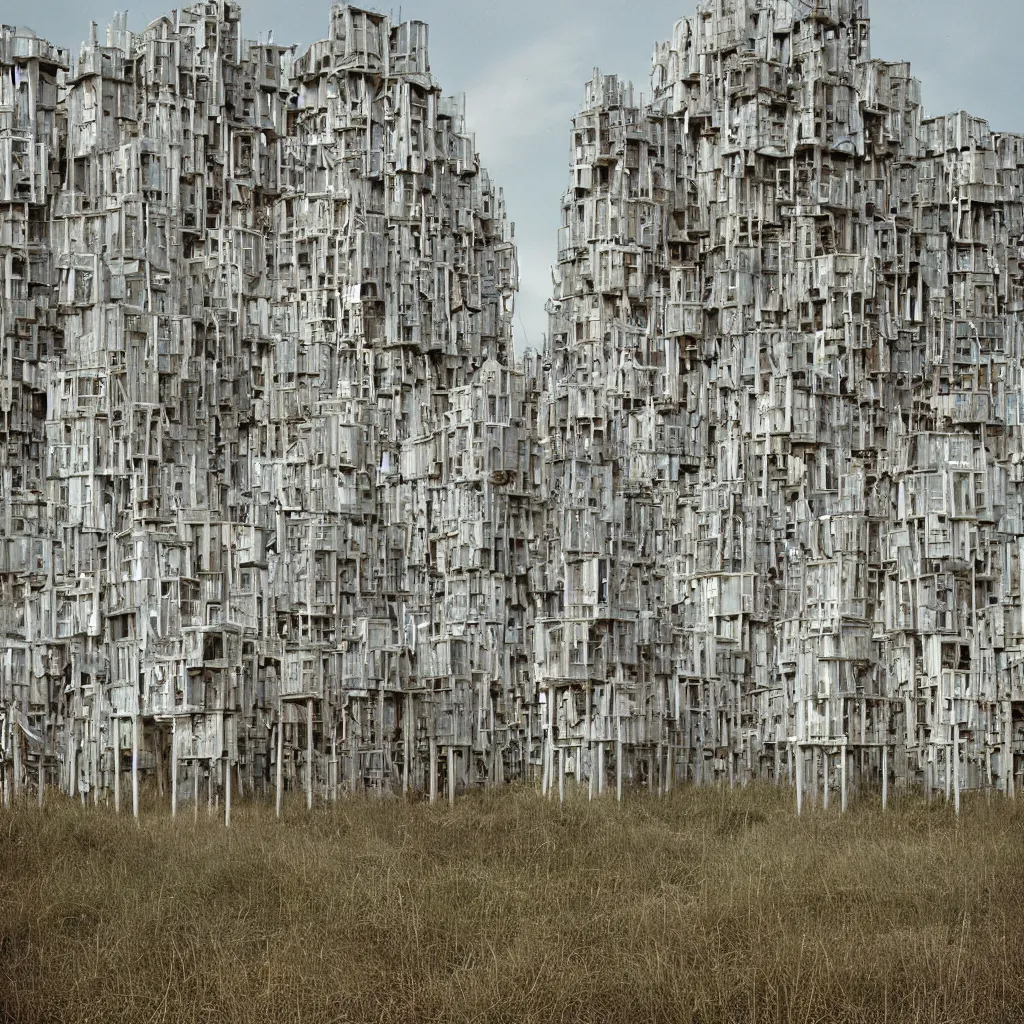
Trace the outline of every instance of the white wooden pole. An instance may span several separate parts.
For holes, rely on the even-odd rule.
[[[960,810],[961,784],[960,775],[960,754],[959,731],[959,725],[954,723],[953,729],[954,777],[953,783],[954,789],[954,810],[956,815],[959,816]]]
[[[306,784],[306,795],[307,811],[311,811],[313,803],[313,782],[314,752],[313,748],[314,726],[313,716],[314,712],[314,701],[310,697],[307,702],[307,761]]]
[[[803,803],[803,787],[804,765],[803,751],[798,744],[795,744],[793,749],[795,752],[795,776],[796,790],[797,812],[798,816],[802,815]],[[791,761],[794,755],[791,754]]]
[[[449,805],[453,807],[455,802],[455,749],[454,744],[449,744],[447,753],[448,773],[448,789]]]
[[[120,810],[121,784],[120,761],[120,720],[113,716],[110,720],[112,732],[112,743],[114,759],[114,806],[115,814],[119,816]]]
[[[408,796],[410,781],[410,765],[412,753],[412,740],[411,736],[412,724],[412,694],[407,694],[405,701],[405,719],[403,733],[404,756],[403,761],[402,791],[404,796]]]
[[[586,740],[589,759],[588,790],[588,800],[592,801],[594,796],[596,768],[595,762],[594,739],[592,686],[588,683],[586,690],[586,705],[585,709],[586,721]],[[582,770],[582,760],[578,770]]]
[[[283,784],[283,727],[284,723],[283,708],[283,702],[281,702],[279,710],[279,717],[277,729],[277,740],[275,782],[275,814],[277,818],[281,817],[282,794]]]
[[[623,796],[623,752],[622,729],[622,721],[621,716],[616,715],[616,727],[617,737],[616,742],[617,746],[616,753],[616,789],[617,801],[621,804]]]
[[[137,715],[132,718],[132,803],[133,817],[137,822],[139,819],[139,720]]]
[[[887,810],[888,798],[888,747],[884,743],[881,750],[882,756],[882,811]]]
[[[339,762],[337,752],[337,726],[335,720],[332,728],[331,751],[331,766],[330,789],[332,802],[337,802],[339,783]],[[332,712],[332,721],[334,714],[333,709]]]
[[[542,721],[541,727],[542,737],[542,797],[547,797],[550,786],[550,748],[552,737],[549,724],[550,718],[545,705],[545,717],[549,721]],[[551,700],[550,690],[547,696],[549,701]]]
[[[564,804],[565,794],[565,770],[566,748],[563,746],[558,749],[558,780],[559,802]]]
[[[224,767],[225,807],[225,828],[231,828],[231,800],[232,796],[230,755],[226,755],[223,761]]]
[[[437,774],[438,764],[438,747],[436,737],[431,736],[429,743],[429,802],[432,804],[436,803],[438,796]]]
[[[176,721],[176,717],[172,717],[171,771],[171,811],[172,819],[176,818],[177,810],[178,788],[178,761],[176,753],[176,734],[177,730]]]
[[[15,804],[20,801],[21,791],[21,778],[22,768],[21,747],[22,737],[20,725],[16,726],[12,719],[10,732],[13,751],[13,796]]]
[[[842,760],[841,771],[841,810],[844,814],[847,810],[848,800],[847,756],[848,757],[846,742],[841,745],[841,756]]]
[[[1006,716],[1005,769],[1007,782],[1006,791],[1010,799],[1015,799],[1015,790],[1013,736],[1012,704],[1008,701],[1006,705]]]

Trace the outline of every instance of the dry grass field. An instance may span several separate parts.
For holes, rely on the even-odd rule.
[[[166,811],[147,810],[139,829],[128,819],[51,802],[47,810],[0,811],[0,1022],[227,1022],[570,1022],[918,1022],[928,1024],[1024,1020],[1024,805],[968,800],[959,824],[945,806],[897,801],[884,816],[873,803],[796,818],[789,792],[682,789],[666,800],[632,793],[624,805],[574,799],[561,806],[525,791],[479,794],[448,808],[389,801],[352,801],[311,813],[292,805],[280,823],[264,805],[236,806],[230,833],[203,813],[171,823]]]

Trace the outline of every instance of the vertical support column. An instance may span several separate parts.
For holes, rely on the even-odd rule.
[[[0,773],[2,773],[2,804],[5,809],[10,807],[11,802],[10,779],[10,771],[5,753],[3,760],[0,760]],[[10,729],[10,718],[8,717],[5,723],[3,732],[0,732],[0,740],[6,740],[7,736],[3,733],[9,733]],[[73,790],[75,774],[74,771],[74,764],[72,764],[72,796],[74,795]],[[2,744],[5,751],[11,747],[9,743],[5,742]]]
[[[585,695],[586,705],[585,709],[586,721],[586,746],[589,758],[588,793],[588,800],[594,800],[596,766],[595,761],[593,715],[592,684],[588,681]],[[582,771],[582,757],[579,765],[578,771]]]
[[[447,777],[449,805],[454,808],[455,798],[455,749],[454,744],[449,744],[447,752],[447,760],[448,770]]]
[[[403,725],[403,764],[402,787],[403,796],[408,796],[409,791],[412,748],[411,730],[412,726],[412,694],[405,694],[405,719]]]
[[[172,819],[176,818],[177,810],[178,788],[178,761],[176,753],[176,734],[177,730],[176,721],[176,717],[172,717],[171,769],[171,813]]]
[[[555,763],[557,756],[555,752],[555,722],[559,719],[555,710],[555,703],[554,694],[549,690],[548,695],[548,759],[546,768],[548,777],[548,797],[555,791],[555,774],[556,770]]]
[[[437,777],[438,759],[437,741],[435,736],[431,735],[429,743],[429,802],[432,804],[436,803],[438,795]]]
[[[605,741],[602,739],[597,741],[597,792],[598,796],[602,796],[604,792],[605,774]]]
[[[120,812],[121,782],[120,764],[121,760],[120,753],[120,719],[111,716],[110,722],[112,734],[112,745],[114,761],[114,810],[117,816]]]
[[[826,746],[822,746],[821,751],[823,774],[823,808],[826,812],[829,808],[830,790],[830,755]]]
[[[10,733],[12,742],[13,764],[13,800],[18,803],[21,793],[21,783],[22,763],[21,752],[22,734],[20,726],[14,722],[12,716]]]
[[[542,720],[541,724],[542,756],[542,776],[541,793],[542,797],[547,797],[551,783],[550,772],[550,746],[553,739],[549,725],[550,714],[547,702],[544,707],[546,721]],[[551,693],[549,689],[546,701],[551,702]]]
[[[622,721],[621,717],[617,713],[616,718],[616,789],[617,801],[621,804],[623,796],[623,756]]]
[[[139,718],[136,714],[132,720],[132,805],[133,817],[138,823],[139,817]]]
[[[281,816],[283,777],[283,700],[279,707],[279,716],[277,728],[277,741],[275,775],[275,814],[278,820]]]
[[[846,813],[848,802],[848,767],[847,763],[848,757],[848,750],[846,742],[841,745],[841,756],[842,760],[841,769],[841,812]]]
[[[802,815],[803,805],[804,759],[802,750],[798,743],[791,748],[791,765],[795,759],[795,773],[797,812],[798,816]]]
[[[565,794],[565,775],[566,747],[563,746],[558,749],[558,782],[559,802],[564,804]]]
[[[157,781],[158,796],[161,802],[164,795],[164,769],[162,743],[162,728],[154,723],[154,729],[156,737],[155,742],[155,758]]]
[[[225,814],[224,822],[226,828],[231,828],[231,799],[232,795],[230,754],[223,759],[224,769]]]
[[[339,764],[337,752],[337,725],[332,708],[331,764],[330,762],[328,785],[329,783],[330,796],[332,803],[337,802],[339,783]]]
[[[306,784],[306,797],[307,811],[311,811],[313,802],[313,784],[314,752],[313,747],[314,725],[313,721],[314,709],[314,702],[312,697],[307,700],[307,761]]]
[[[1006,719],[1005,728],[1005,753],[1006,792],[1010,800],[1015,799],[1015,779],[1014,775],[1015,759],[1013,744],[1013,718],[1012,703],[1007,701],[1005,707],[1005,715]]]
[[[960,756],[959,725],[954,722],[953,729],[953,769],[954,775],[953,779],[954,809],[955,815],[959,816],[960,810],[960,798],[961,794],[960,773]]]
[[[881,755],[882,762],[881,766],[882,782],[882,808],[883,812],[887,810],[888,798],[888,748],[886,744],[882,744]]]
[[[45,742],[41,748],[39,755],[38,768],[38,782],[37,805],[39,809],[42,809],[44,802],[45,774]]]
[[[199,781],[199,758],[192,758],[193,778],[193,809],[194,825],[198,824],[198,803]]]

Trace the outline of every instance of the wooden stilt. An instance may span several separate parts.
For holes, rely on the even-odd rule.
[[[1005,706],[1006,721],[1005,726],[1005,757],[1006,793],[1011,800],[1015,798],[1015,779],[1014,775],[1015,759],[1013,744],[1013,720],[1012,705],[1008,700]]]
[[[454,808],[455,798],[455,748],[453,744],[449,744],[447,753],[448,775],[448,791],[449,805]]]
[[[410,769],[412,754],[412,725],[413,721],[412,708],[412,695],[408,693],[405,697],[405,713],[403,725],[403,763],[402,786],[403,796],[408,796],[410,783]]]
[[[110,721],[112,733],[112,741],[114,765],[114,807],[115,815],[120,814],[121,781],[120,764],[121,760],[120,753],[120,720],[112,717]]]
[[[593,694],[591,686],[588,682],[585,693],[585,701],[586,741],[588,756],[588,800],[592,801],[594,796],[596,780],[595,775],[594,729],[593,716]],[[578,770],[582,771],[582,759]]]
[[[12,745],[13,777],[13,798],[15,803],[19,802],[21,794],[22,758],[21,746],[22,742],[22,734],[20,726],[12,721],[10,733]]]
[[[314,701],[310,697],[307,702],[307,760],[306,783],[306,797],[307,811],[311,811],[313,804],[313,780],[314,758],[313,742],[314,732]]]
[[[798,816],[802,815],[803,803],[803,792],[804,772],[803,753],[798,743],[791,750],[791,763],[795,754],[795,774],[796,790],[797,812]]]
[[[565,794],[565,763],[567,750],[564,746],[558,749],[558,782],[559,802],[564,804]]]
[[[621,716],[616,715],[616,730],[617,734],[616,743],[616,799],[621,804],[623,796],[623,753],[624,749],[622,737],[622,721]]]
[[[888,801],[888,750],[887,746],[883,744],[881,751],[882,801],[882,810],[886,812]]]
[[[847,746],[844,742],[841,746],[841,812],[845,813],[847,809],[848,799],[848,766],[847,761],[848,755]]]
[[[139,817],[139,718],[136,714],[132,720],[132,809],[133,817],[138,823]]]
[[[954,722],[953,729],[953,771],[954,775],[953,779],[954,809],[955,815],[959,816],[960,812],[961,792],[960,765],[960,756],[959,725]]]
[[[429,803],[435,804],[438,797],[438,782],[437,778],[438,770],[438,747],[436,739],[432,735],[429,742]]]
[[[225,817],[224,818],[225,828],[231,828],[231,800],[232,796],[230,755],[226,755],[223,760],[224,768]]]
[[[280,708],[277,729],[277,742],[275,776],[275,814],[278,820],[281,816],[283,781],[283,731],[284,721],[283,702]]]
[[[339,763],[337,751],[337,725],[335,721],[332,727],[331,750],[331,773],[329,782],[332,802],[337,802],[339,786]]]
[[[178,760],[176,754],[176,717],[172,717],[171,769],[171,813],[172,819],[176,818],[177,811],[178,791]]]
[[[161,726],[154,727],[154,742],[158,797],[161,803],[165,793],[164,772],[165,768],[163,754],[163,731]]]

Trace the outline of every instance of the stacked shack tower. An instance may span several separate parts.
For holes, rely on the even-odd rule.
[[[1024,141],[965,114],[926,119],[909,66],[870,59],[867,0],[714,0],[677,24],[671,41],[655,50],[652,102],[642,105],[613,77],[595,76],[573,129],[572,181],[565,197],[541,426],[549,534],[558,536],[536,634],[538,685],[560,715],[551,732],[560,755],[584,744],[597,766],[625,758],[615,771],[667,786],[673,778],[782,778],[845,801],[853,781],[923,783],[927,793],[993,786],[1011,794],[1024,766],[1021,581],[1024,484],[1021,385],[1024,327]]]
[[[656,49],[650,100],[597,73],[575,123],[546,353],[515,360],[510,329],[519,268],[501,192],[480,167],[461,103],[443,96],[429,70],[426,27],[345,5],[332,8],[328,38],[306,51],[243,39],[238,5],[220,0],[189,6],[134,35],[122,17],[73,56],[23,30],[0,27],[0,794],[4,802],[52,787],[86,801],[138,804],[143,782],[171,806],[296,790],[308,803],[360,791],[441,793],[528,777],[552,794],[581,783],[592,794],[640,783],[665,793],[674,782],[788,781],[804,799],[845,802],[859,788],[919,787],[957,802],[963,788],[1016,792],[1024,761],[1024,141],[965,114],[926,118],[909,66],[870,59],[867,0],[712,0]]]
[[[3,338],[0,561],[2,760],[6,793],[39,783],[95,800],[149,775],[177,799],[235,790],[302,788],[308,799],[367,788],[449,789],[521,773],[528,758],[530,602],[525,597],[532,510],[530,425],[536,390],[512,363],[510,323],[519,270],[502,197],[478,162],[459,102],[444,98],[429,71],[426,28],[343,5],[331,11],[329,38],[306,51],[244,41],[236,3],[195,4],[132,35],[123,17],[75,59],[24,32],[5,28],[0,39],[0,334]]]

